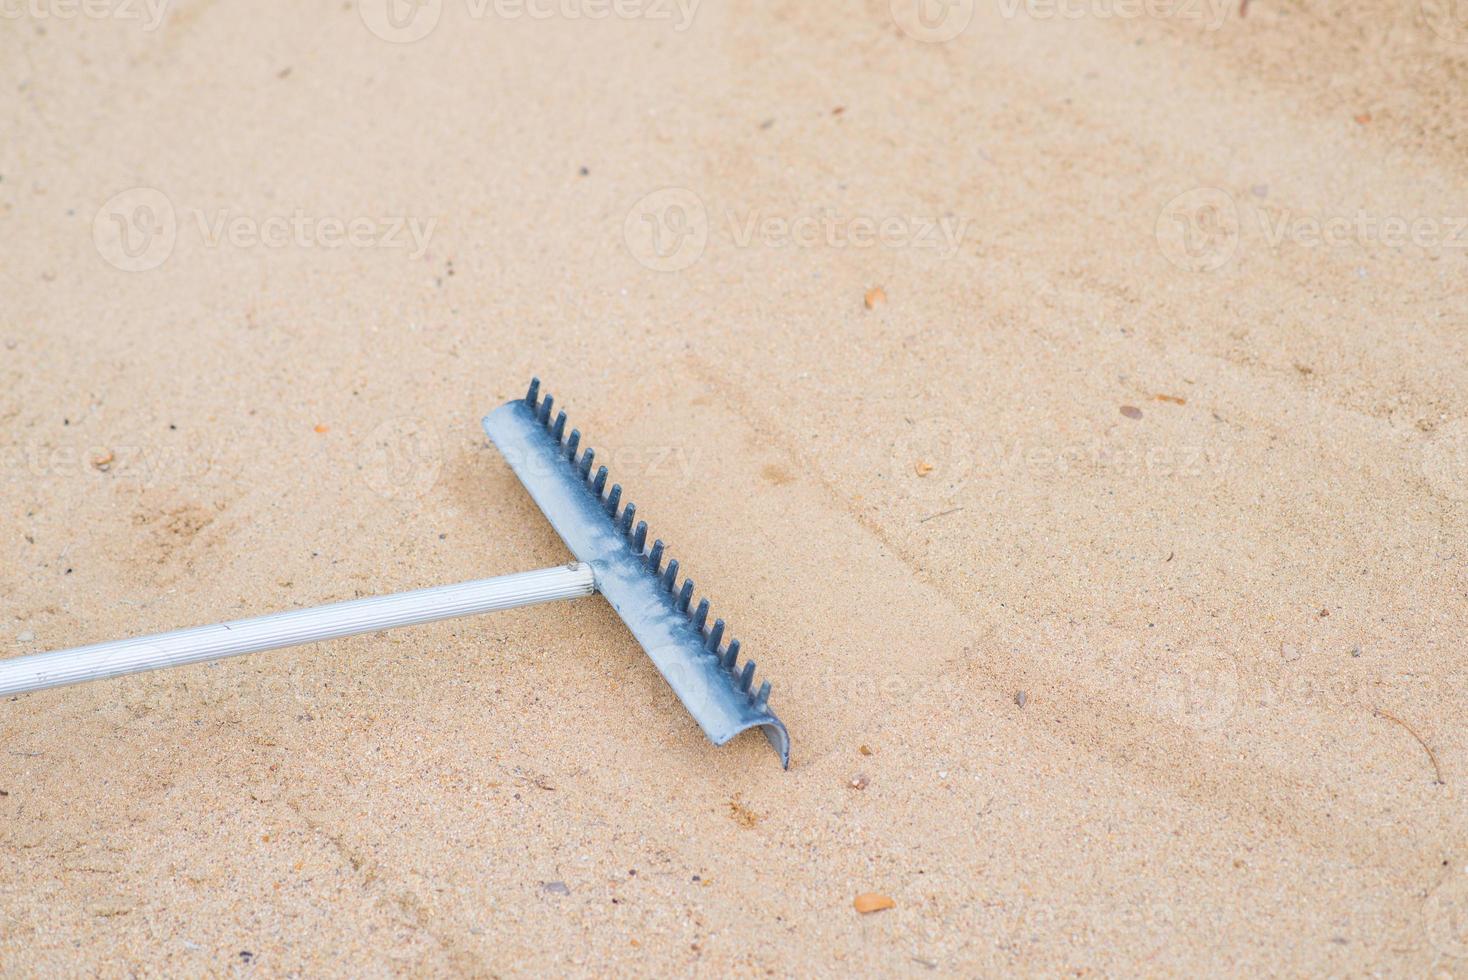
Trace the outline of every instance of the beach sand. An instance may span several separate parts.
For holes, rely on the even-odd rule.
[[[7,656],[556,564],[569,556],[478,425],[538,373],[769,680],[795,749],[786,773],[757,733],[711,747],[606,604],[590,598],[20,697],[0,703],[0,965],[5,974],[1003,974],[1468,976],[1468,131],[1468,25],[1449,4],[969,3],[652,2],[582,3],[242,3],[25,0],[2,23],[0,360],[0,652]],[[892,909],[859,914],[861,893],[889,896]]]

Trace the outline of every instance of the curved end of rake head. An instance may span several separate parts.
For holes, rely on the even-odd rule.
[[[779,757],[783,768],[788,770],[790,755],[790,738],[783,723],[771,713],[769,722],[755,722],[735,732],[735,735],[751,727],[758,726]],[[730,735],[722,740],[715,740],[714,744],[721,745],[734,736]]]
[[[623,502],[621,485],[610,483],[606,466],[596,466],[594,450],[582,446],[579,429],[567,429],[565,412],[554,412],[552,396],[540,392],[539,379],[533,380],[526,397],[507,403],[483,420],[484,429],[572,553],[593,568],[597,590],[605,596],[713,744],[722,745],[743,731],[759,726],[787,769],[791,745],[786,727],[769,708],[770,682],[755,685],[755,662],[740,658],[740,641],[725,637],[725,621],[709,619],[709,599],[693,602],[694,584],[686,575],[680,583],[678,561],[667,558],[662,540],[649,540],[646,521],[636,520],[636,505]]]

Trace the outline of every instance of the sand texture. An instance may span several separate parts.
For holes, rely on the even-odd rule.
[[[1211,3],[732,0],[542,0],[531,13],[501,0],[178,2],[17,0],[0,20],[0,655],[11,656],[323,602],[554,565],[570,557],[478,425],[538,373],[759,666],[795,744],[788,773],[757,734],[712,748],[604,601],[584,599],[8,699],[0,704],[0,973],[92,975],[1282,975],[1468,976],[1468,11],[1442,0]]]

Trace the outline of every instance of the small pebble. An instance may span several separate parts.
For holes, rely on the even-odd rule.
[[[567,885],[561,881],[554,881],[542,883],[543,890],[549,893],[561,895],[569,895],[570,891]]]
[[[17,634],[17,641],[23,643],[33,642],[35,639],[35,634],[31,631],[25,631]]]
[[[1018,707],[1023,708],[1026,706],[1028,699],[1027,691],[1021,690],[1015,694],[1015,702]]]
[[[858,750],[861,755],[868,756],[873,755],[873,751],[867,744],[861,744]]]
[[[863,790],[869,785],[869,779],[867,775],[863,773],[859,773],[852,776],[849,780],[848,785],[852,788],[858,790]]]
[[[883,910],[894,908],[895,904],[894,900],[883,894],[871,892],[858,895],[854,901],[854,909],[861,914],[868,914]]]
[[[1130,419],[1140,419],[1143,413],[1139,408],[1129,405],[1122,405],[1119,412],[1124,416]]]

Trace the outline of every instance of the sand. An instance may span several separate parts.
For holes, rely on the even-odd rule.
[[[0,705],[0,970],[7,974],[1002,974],[1468,976],[1468,248],[1468,22],[1443,3],[1005,3],[951,6],[727,2],[536,6],[432,0],[419,11],[342,3],[140,3],[25,0],[2,23],[0,353],[0,650],[8,656],[327,601],[552,565],[569,557],[477,425],[538,372],[759,664],[795,745],[788,773],[757,734],[712,748],[606,605],[587,599],[21,697]],[[861,893],[887,895],[895,907],[859,915]]]

